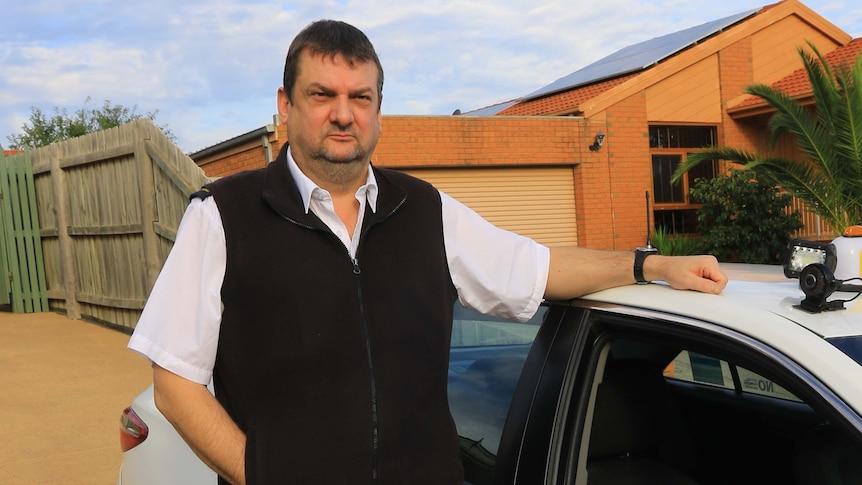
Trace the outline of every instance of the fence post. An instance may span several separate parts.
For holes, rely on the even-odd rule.
[[[160,271],[161,263],[159,256],[158,237],[154,229],[154,224],[158,219],[156,205],[156,190],[154,180],[154,173],[153,162],[145,149],[145,141],[144,130],[140,128],[135,145],[135,162],[138,166],[141,179],[140,195],[141,201],[141,211],[142,233],[147,289],[147,296],[154,285]]]
[[[13,300],[11,297],[12,291],[11,284],[12,276],[8,257],[10,244],[14,242],[7,239],[10,234],[9,227],[10,223],[5,216],[2,210],[0,210],[0,304],[11,304]],[[3,157],[0,161],[0,178],[7,164],[7,157],[1,146],[0,149],[3,153]],[[6,194],[0,190],[0,202]]]
[[[63,279],[67,317],[71,319],[80,320],[81,316],[80,305],[76,298],[77,283],[74,254],[73,242],[68,232],[69,203],[66,188],[65,172],[60,165],[59,149],[53,144],[50,160],[50,171],[54,193],[55,211]]]

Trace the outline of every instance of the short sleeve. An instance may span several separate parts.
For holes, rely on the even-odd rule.
[[[498,228],[464,205],[441,191],[444,241],[450,273],[459,296],[459,301],[465,306],[487,314],[518,321],[526,321],[535,313],[542,301],[549,271],[550,253],[548,248],[529,238]]]
[[[195,199],[188,206],[179,226],[175,243],[159,275],[127,347],[147,357],[152,362],[184,378],[202,384],[209,384],[214,366],[222,312],[221,288],[225,272],[226,253],[224,232],[216,204],[211,197],[203,200]]]

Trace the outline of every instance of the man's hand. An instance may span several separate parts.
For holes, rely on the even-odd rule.
[[[647,258],[644,265],[644,274],[646,279],[666,281],[673,288],[683,290],[693,290],[706,293],[717,294],[721,293],[727,285],[728,279],[714,256],[679,256],[671,257],[656,255]]]

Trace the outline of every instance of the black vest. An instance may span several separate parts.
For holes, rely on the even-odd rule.
[[[353,261],[341,241],[312,213],[306,214],[283,152],[265,169],[239,174],[209,184],[224,224],[228,263],[221,294],[224,306],[214,373],[215,395],[247,437],[246,465],[247,483],[346,484],[462,484],[462,473],[458,452],[458,437],[447,405],[448,357],[455,292],[448,270],[443,240],[440,194],[429,184],[397,172],[374,168],[379,190],[377,212],[366,211],[357,257]]]

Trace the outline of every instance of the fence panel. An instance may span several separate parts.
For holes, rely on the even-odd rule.
[[[150,120],[141,119],[119,127],[87,135],[35,150],[33,167],[40,215],[47,215],[41,233],[45,258],[49,302],[52,309],[65,312],[70,318],[88,318],[130,331],[134,326],[170,248],[190,194],[208,181],[202,170],[165,136]]]
[[[0,278],[4,281],[0,288],[3,295],[2,302],[11,305],[13,312],[39,312],[48,310],[44,265],[41,241],[39,234],[39,222],[30,152],[27,151],[6,156],[4,151],[3,163],[0,163],[0,225],[3,235],[2,241],[3,249]]]
[[[841,235],[837,234],[800,200],[794,197],[791,202],[791,206],[785,209],[787,213],[798,212],[803,223],[804,227],[796,232],[793,236],[804,239],[822,241],[829,241]]]

